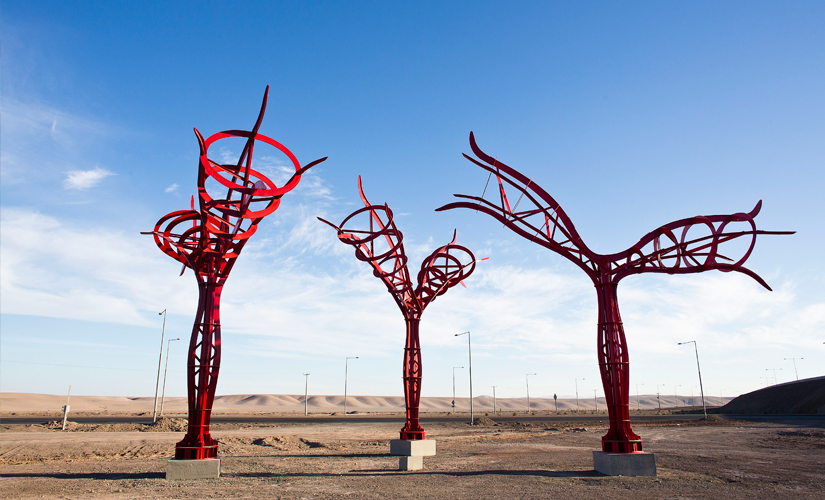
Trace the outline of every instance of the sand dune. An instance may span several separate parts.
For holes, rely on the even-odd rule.
[[[304,412],[304,395],[252,395],[216,395],[213,409],[217,413],[275,412]],[[134,413],[153,412],[154,397],[118,397],[74,396],[70,400],[71,412],[127,412]],[[66,401],[66,395],[29,394],[25,393],[0,393],[0,412],[6,414],[15,413],[60,412]],[[349,395],[345,404],[349,412],[391,413],[404,411],[404,398],[399,396],[390,397]],[[600,410],[605,408],[604,398],[595,399],[560,399],[555,404],[552,398],[530,398],[531,411],[566,410],[593,410],[597,403]],[[638,400],[631,396],[630,409],[652,409],[688,406],[701,406],[701,399],[697,396],[661,396],[659,401],[655,395],[642,395]],[[310,412],[319,413],[344,412],[344,395],[309,395],[307,403]],[[424,412],[451,412],[451,397],[423,397],[419,408]],[[514,412],[525,412],[527,403],[526,398],[497,398],[495,402],[497,411]],[[187,408],[186,398],[179,397],[167,398],[163,402],[164,413],[184,413]],[[478,412],[493,412],[493,398],[484,395],[473,399],[474,410]],[[470,411],[469,398],[456,398],[456,411]],[[706,397],[707,406],[720,406],[733,398]]]

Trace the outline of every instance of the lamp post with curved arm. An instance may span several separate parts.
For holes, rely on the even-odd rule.
[[[703,386],[699,361],[698,354],[698,350],[696,341],[679,342],[677,345],[683,345],[693,343],[695,349],[695,353],[697,365],[697,370],[699,379],[700,387],[699,385],[702,402],[704,418],[707,420],[707,414]]]
[[[302,373],[305,377],[305,405],[304,403],[305,409],[305,416],[308,416],[308,377],[311,373]]]
[[[578,412],[579,408],[579,401],[577,385],[577,381],[580,380],[586,380],[583,378],[577,378],[574,380],[575,384],[576,402],[576,409]]]
[[[344,400],[345,404],[345,410],[344,415],[348,415],[347,398],[347,389],[348,367],[348,360],[351,359],[360,359],[358,358],[360,357],[357,356],[353,357],[346,357],[345,360],[345,396]]]
[[[157,419],[157,411],[158,395],[160,383],[161,373],[161,365],[163,357],[163,347],[162,345],[164,341],[165,331],[166,316],[167,310],[165,309],[161,312],[157,314],[163,315],[163,319],[162,336],[160,346],[159,358],[158,371],[156,385],[156,390],[154,399],[153,410],[153,424]]]
[[[181,338],[177,338],[173,339],[169,339],[167,342],[166,358],[164,370],[163,383],[163,388],[161,396],[161,400],[159,414],[161,418],[163,415],[163,410],[165,395],[165,390],[166,382],[168,367],[169,351],[170,343],[173,341],[179,341]]]
[[[530,374],[526,374],[525,378],[526,380],[526,385],[527,405],[527,413],[529,414],[530,410],[530,406],[529,385],[529,376],[532,375],[537,375],[536,373],[532,373]]]
[[[471,336],[470,331],[466,331],[455,335],[454,336],[468,335],[468,348],[469,370],[469,378],[470,400],[470,407],[471,411],[470,420],[470,425],[473,425],[474,421],[473,397],[472,380],[472,366],[471,343]]]
[[[452,372],[452,386],[453,390],[452,407],[452,413],[455,414],[456,403],[455,376],[455,369],[457,368],[462,369],[465,367],[453,367]]]
[[[799,358],[792,357],[794,358],[782,358],[785,360],[789,360],[789,359],[793,361],[793,364],[795,372],[795,376],[797,381],[799,380],[798,374],[795,362],[797,358],[798,359],[803,360],[805,359],[801,357]]]

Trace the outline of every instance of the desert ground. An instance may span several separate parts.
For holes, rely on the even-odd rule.
[[[398,422],[367,424],[354,415],[351,422],[333,423],[306,422],[282,424],[214,424],[213,435],[221,442],[222,478],[212,480],[166,481],[165,467],[187,423],[176,407],[156,425],[135,423],[87,424],[70,423],[64,432],[59,422],[22,425],[3,423],[4,416],[43,413],[31,404],[23,406],[13,400],[37,401],[38,395],[0,395],[0,493],[5,498],[290,498],[428,498],[451,499],[501,498],[589,498],[678,499],[825,498],[825,418],[818,416],[747,420],[711,415],[711,420],[634,424],[634,430],[644,438],[645,450],[656,454],[658,477],[607,477],[593,471],[592,451],[598,450],[607,423],[598,412],[588,424],[564,419],[495,423],[496,415],[480,413],[476,422],[424,423],[429,438],[437,440],[438,455],[425,458],[424,470],[399,472],[398,458],[389,455],[389,441],[397,437],[404,415],[396,412]],[[95,412],[73,397],[83,415],[126,413],[145,416],[145,412],[134,412],[135,404],[116,398],[95,398]],[[40,403],[48,406],[51,396],[44,396]]]
[[[398,459],[388,455],[389,440],[396,436],[399,424],[290,424],[261,427],[224,424],[212,434],[221,441],[222,477],[216,480],[166,481],[165,464],[182,432],[82,431],[63,432],[40,425],[4,430],[0,435],[0,473],[3,498],[448,498],[546,498],[564,495],[568,498],[825,498],[825,429],[807,424],[728,421],[635,427],[645,441],[646,449],[657,454],[658,476],[638,478],[606,477],[593,471],[591,454],[599,445],[604,425],[581,427],[563,423],[495,425],[484,419],[472,428],[467,424],[431,424],[427,436],[438,441],[438,455],[426,458],[424,471],[398,472]],[[182,421],[162,423],[166,428],[186,424]]]

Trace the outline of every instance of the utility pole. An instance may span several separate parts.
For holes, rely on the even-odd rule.
[[[661,409],[661,405],[660,394],[661,396],[660,387],[666,386],[666,384],[657,384],[657,395],[658,407],[660,411]]]

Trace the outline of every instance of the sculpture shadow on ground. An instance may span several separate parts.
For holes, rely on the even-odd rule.
[[[166,476],[165,472],[146,472],[130,473],[108,472],[78,473],[6,473],[0,474],[0,478],[40,478],[73,479],[114,480],[137,479],[164,479]]]
[[[352,470],[342,473],[305,473],[301,472],[289,473],[254,473],[256,472],[234,474],[230,473],[222,474],[222,477],[248,477],[267,478],[300,477],[354,477],[400,475],[450,476],[455,477],[482,476],[526,476],[566,478],[605,477],[604,475],[594,470],[507,470],[499,469],[495,470],[449,471],[423,470],[412,472],[402,471],[392,468],[385,469],[374,469]]]

